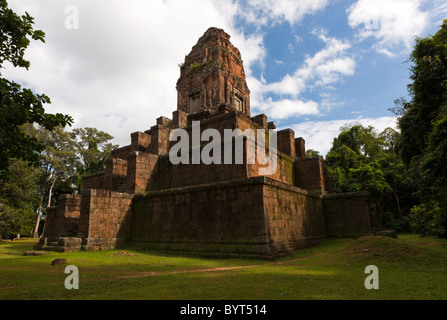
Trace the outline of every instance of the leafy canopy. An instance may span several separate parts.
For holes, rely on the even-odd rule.
[[[27,12],[20,17],[10,9],[6,0],[0,0],[0,125],[0,174],[7,173],[10,159],[17,158],[30,161],[38,166],[38,152],[42,151],[44,147],[38,140],[25,134],[19,127],[26,123],[38,124],[50,130],[58,126],[72,125],[73,120],[70,116],[61,114],[50,114],[45,112],[44,104],[50,103],[50,98],[43,94],[35,94],[32,90],[23,88],[18,84],[1,77],[1,71],[6,61],[17,67],[30,68],[30,62],[24,58],[25,51],[29,46],[31,39],[44,42],[44,31],[33,29],[34,20]]]

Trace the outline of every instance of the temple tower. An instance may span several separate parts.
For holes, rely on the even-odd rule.
[[[181,72],[180,77],[177,83],[178,99],[177,110],[182,111],[188,114],[193,114],[205,111],[215,112],[222,104],[231,107],[250,116],[250,92],[246,83],[242,59],[239,50],[230,43],[230,36],[221,29],[212,27],[208,29],[186,57],[184,62],[181,66]]]

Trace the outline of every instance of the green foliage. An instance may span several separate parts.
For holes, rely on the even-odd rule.
[[[399,137],[399,133],[391,128],[387,128],[382,133],[377,133],[373,127],[364,127],[358,124],[343,127],[338,137],[334,139],[333,146],[326,157],[325,162],[328,166],[328,170],[332,180],[335,192],[347,192],[366,191],[370,192],[379,210],[379,216],[384,212],[391,212],[393,216],[392,220],[398,217],[402,218],[402,209],[400,203],[401,194],[400,190],[404,189],[403,185],[404,173],[404,167],[401,161],[395,152],[395,144]]]
[[[22,16],[20,17],[10,9],[8,8],[8,4],[6,0],[0,0],[0,53],[1,51],[0,60],[0,66],[6,61],[11,62],[14,67],[23,67],[28,69],[30,65],[30,62],[24,59],[25,50],[30,44],[29,36],[34,40],[38,40],[44,42],[45,33],[40,30],[33,30],[34,18],[30,16],[27,12]]]
[[[445,215],[441,210],[438,202],[434,201],[429,201],[422,204],[411,209],[411,215],[410,213],[411,222],[411,226],[415,231],[424,235],[445,236],[446,231],[444,225],[445,219],[446,219]]]
[[[11,159],[10,164],[8,169],[10,173],[7,177],[0,178],[0,236],[9,237],[17,234],[28,235],[33,228],[35,217],[34,209],[38,206],[39,200],[37,183],[42,175],[42,170],[34,168],[29,163],[19,159]]]
[[[91,174],[103,171],[105,168],[105,163],[107,159],[111,157],[111,151],[117,148],[118,146],[108,142],[114,138],[111,135],[105,132],[92,128],[87,127],[85,128],[79,128],[73,129],[71,136],[75,144],[75,148],[78,156],[78,173],[83,175],[87,174]]]
[[[395,111],[400,116],[398,121],[402,136],[397,141],[397,149],[406,166],[407,177],[406,181],[414,186],[415,190],[412,195],[416,202],[411,211],[412,226],[419,232],[446,236],[447,224],[447,206],[443,200],[443,191],[447,186],[447,48],[447,20],[444,20],[439,30],[435,35],[424,38],[417,38],[410,60],[413,64],[411,68],[411,77],[412,82],[408,87],[411,98],[408,102],[402,99],[395,102],[398,106]]]
[[[37,128],[32,127],[27,130],[46,147],[40,154],[41,166],[45,171],[44,181],[39,184],[51,193],[48,195],[56,199],[59,194],[70,193],[81,187],[82,176],[100,172],[105,170],[105,161],[111,157],[111,151],[118,146],[108,142],[114,138],[108,133],[92,128],[76,128],[69,132],[60,127],[55,128],[52,132],[41,127]],[[54,191],[50,188],[54,185]]]
[[[388,129],[379,134],[374,133],[372,128],[364,128],[360,126],[345,127],[334,141],[333,146],[326,159],[336,190],[340,192],[363,190],[370,191],[382,215],[382,222],[386,225],[401,228],[409,224],[418,232],[425,234],[447,235],[447,151],[447,20],[444,20],[438,32],[433,36],[425,38],[417,38],[415,46],[410,58],[412,63],[410,79],[412,83],[408,85],[411,101],[400,98],[395,101],[395,107],[390,109],[398,118],[400,134],[394,130]]]
[[[190,73],[192,73],[198,70],[201,70],[205,65],[205,63],[193,63],[195,64],[191,64],[190,69]]]
[[[37,140],[26,135],[20,130],[20,126],[26,123],[36,123],[50,130],[57,126],[71,125],[73,119],[69,116],[61,114],[49,114],[45,112],[44,104],[50,103],[50,99],[44,94],[34,94],[31,90],[23,88],[18,84],[0,77],[0,174],[6,174],[10,158],[21,158],[38,164],[38,152],[42,151],[43,147]],[[25,50],[31,42],[29,38],[44,42],[44,33],[40,30],[33,30],[34,19],[27,13],[20,17],[11,10],[5,0],[0,0],[0,71],[6,61],[10,62],[14,67],[29,68],[30,62],[24,59]]]
[[[320,152],[312,149],[310,149],[306,151],[306,155],[309,157],[319,156],[320,154]]]
[[[424,164],[424,168],[430,171],[432,176],[438,177],[438,180],[441,185],[445,185],[447,182],[447,121],[447,115],[446,115],[435,123],[433,130],[429,137],[429,144],[427,149],[427,153]]]
[[[44,216],[46,206],[50,206],[56,200],[58,195],[66,193],[72,193],[81,187],[80,183],[82,176],[104,170],[106,161],[111,155],[111,150],[117,147],[108,142],[113,137],[106,133],[93,128],[81,128],[68,132],[61,127],[56,127],[50,131],[43,127],[27,124],[20,127],[21,132],[27,137],[36,141],[44,147],[37,155],[40,165],[36,168],[22,160],[12,159],[8,170],[11,174],[0,178],[0,234],[9,235],[19,233],[28,235],[34,222],[39,228],[39,221],[36,217]]]
[[[0,211],[0,234],[4,238],[14,238],[17,234],[21,234],[23,236],[29,236],[34,226],[35,214],[32,209],[28,208],[15,208],[6,204],[2,204]]]
[[[385,178],[385,174],[382,167],[377,160],[372,162],[360,165],[358,168],[349,168],[348,180],[352,182],[352,188],[357,191],[368,191],[375,195],[380,195],[387,192],[391,192],[393,190],[388,183]]]
[[[411,77],[412,83],[408,86],[410,94],[413,99],[409,102],[403,102],[403,114],[399,120],[399,124],[402,134],[399,144],[399,150],[404,162],[408,165],[414,156],[418,156],[424,154],[429,143],[430,137],[437,122],[446,115],[447,89],[447,20],[444,20],[440,30],[434,36],[425,38],[418,38],[410,59],[413,63],[411,70]]]

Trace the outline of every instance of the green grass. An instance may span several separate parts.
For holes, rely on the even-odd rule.
[[[256,300],[363,299],[398,300],[421,299],[447,299],[447,240],[419,237],[415,235],[400,235],[398,240],[384,237],[365,237],[357,240],[347,239],[329,239],[318,246],[300,251],[290,256],[274,261],[239,259],[213,259],[194,256],[182,256],[145,251],[129,248],[107,251],[60,253],[52,252],[42,256],[23,256],[24,251],[32,250],[36,240],[30,239],[0,243],[0,299],[6,300],[21,299],[161,299],[166,300],[177,299],[200,300],[216,299],[233,300]],[[51,262],[57,258],[67,259],[67,263],[79,267],[79,290],[67,290],[63,284],[68,275],[64,273],[65,265],[52,266]],[[368,265],[376,265],[379,269],[379,290],[366,290],[363,283],[368,275],[363,272]]]

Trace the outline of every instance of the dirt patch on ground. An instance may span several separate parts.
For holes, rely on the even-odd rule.
[[[382,236],[365,236],[356,240],[352,243],[344,250],[343,255],[350,257],[374,257],[380,260],[391,261],[400,259],[419,258],[422,253],[422,249],[402,242],[401,240]]]
[[[121,252],[117,252],[109,255],[110,257],[115,256],[135,256],[135,254],[130,253],[123,251]]]
[[[440,242],[438,241],[433,241],[429,242],[415,242],[415,244],[416,244],[423,247],[430,247],[438,245],[440,245]]]
[[[120,278],[133,278],[155,276],[170,275],[174,274],[195,273],[214,272],[219,271],[225,271],[242,269],[259,267],[264,266],[279,265],[283,265],[287,266],[291,263],[316,257],[325,254],[323,253],[319,253],[314,255],[298,258],[290,260],[277,262],[273,262],[262,264],[249,265],[228,267],[223,267],[207,269],[198,269],[186,270],[167,272],[142,272],[134,274],[130,274],[117,277]]]

